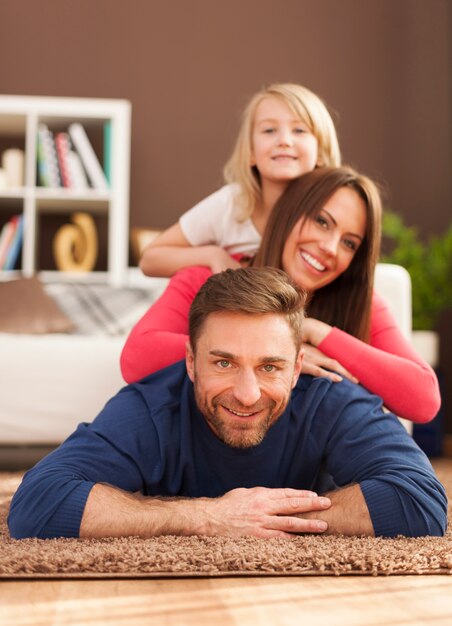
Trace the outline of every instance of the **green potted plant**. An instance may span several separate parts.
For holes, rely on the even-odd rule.
[[[437,331],[440,314],[447,309],[452,308],[452,223],[442,235],[433,235],[425,242],[421,241],[417,227],[408,227],[399,215],[392,211],[385,211],[383,219],[383,247],[382,262],[398,264],[406,268],[411,276],[412,286],[413,330],[413,343],[420,354],[433,366],[437,366],[438,356],[438,336]]]

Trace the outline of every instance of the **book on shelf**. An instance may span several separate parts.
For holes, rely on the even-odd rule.
[[[6,270],[13,270],[16,264],[21,248],[22,248],[23,238],[24,217],[22,213],[21,215],[17,216],[17,220],[15,222],[15,227],[13,236],[6,254],[6,258],[1,269]]]
[[[4,224],[0,236],[0,269],[3,269],[10,247],[15,235],[16,230],[19,217],[18,215],[14,215],[11,219]]]
[[[73,188],[78,190],[89,189],[89,184],[88,179],[80,158],[76,151],[71,149],[68,154],[68,163],[70,171],[73,184]]]
[[[91,184],[95,189],[105,191],[109,189],[108,181],[93,148],[84,128],[80,123],[74,122],[69,127],[69,135],[79,155],[88,177]]]
[[[11,230],[12,226],[8,220],[3,226],[0,232],[0,270],[3,263],[4,258],[6,258],[6,252],[10,242],[12,235]]]
[[[89,185],[87,177],[79,156],[74,148],[68,132],[59,132],[55,134],[55,141],[62,181],[64,187],[79,190],[88,189]]]
[[[68,157],[70,149],[69,138],[68,133],[64,132],[57,132],[55,135],[55,143],[62,184],[66,188],[70,188],[74,186],[71,174]]]
[[[54,134],[45,123],[38,124],[38,138],[37,136],[38,146],[37,154],[38,162],[38,178],[41,185],[46,187],[57,188],[62,186],[57,153],[55,143]]]
[[[44,156],[43,145],[42,138],[38,132],[37,137],[37,184],[44,187],[48,186],[49,180],[48,181],[47,167]]]

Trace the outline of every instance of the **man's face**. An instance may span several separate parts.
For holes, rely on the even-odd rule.
[[[188,375],[194,384],[196,402],[211,429],[217,437],[232,447],[245,448],[257,445],[262,441],[270,427],[284,411],[301,370],[302,355],[297,352],[290,326],[282,315],[272,314],[252,315],[228,312],[217,312],[208,316],[201,330],[194,354],[189,344],[186,358]]]

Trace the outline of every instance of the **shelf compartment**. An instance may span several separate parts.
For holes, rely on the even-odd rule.
[[[25,115],[15,114],[0,114],[0,132],[2,136],[25,136],[27,119]]]
[[[42,210],[37,213],[36,234],[37,238],[36,245],[36,255],[35,262],[37,271],[57,271],[53,253],[53,240],[59,228],[64,225],[71,224],[71,212],[54,211]],[[95,222],[98,241],[98,257],[93,272],[107,272],[108,238],[108,215],[105,210],[103,213],[96,213],[90,212]],[[78,273],[79,280],[83,280],[84,273]]]

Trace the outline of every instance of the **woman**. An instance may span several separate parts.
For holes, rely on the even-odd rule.
[[[374,272],[379,253],[381,234],[381,200],[373,182],[349,168],[337,168],[318,168],[291,182],[273,209],[254,263],[259,266],[270,265],[283,269],[310,294],[304,333],[305,351],[303,373],[328,377],[337,382],[344,375],[383,398],[384,404],[397,415],[421,423],[432,420],[441,404],[438,383],[432,368],[420,358],[400,332],[385,303],[373,291]],[[121,367],[125,380],[132,382],[184,357],[187,335],[189,307],[196,292],[211,273],[205,266],[184,269],[174,276],[165,292],[133,329],[121,355]]]

